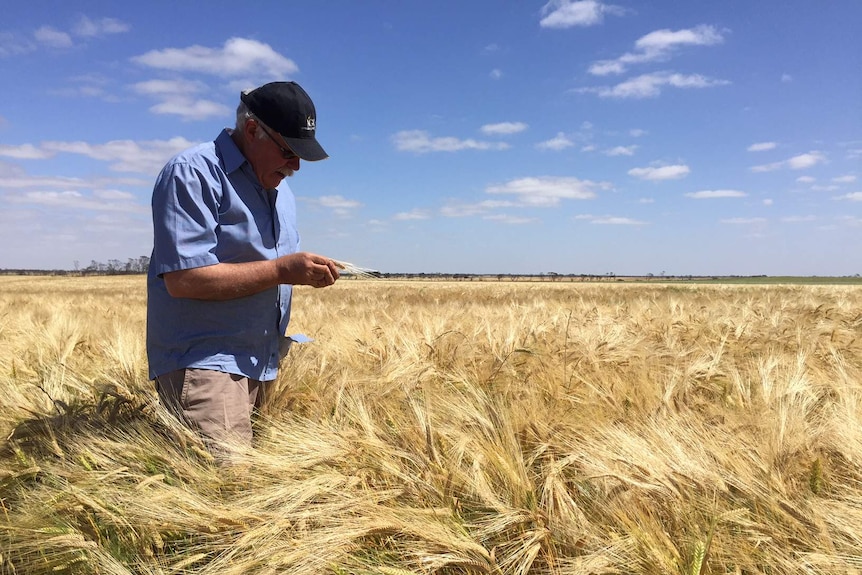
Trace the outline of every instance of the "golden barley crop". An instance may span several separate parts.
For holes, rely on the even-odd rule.
[[[850,286],[721,286],[665,284],[340,281],[330,289],[297,288],[291,330],[315,339],[292,348],[257,425],[257,445],[230,468],[216,466],[199,440],[159,408],[145,371],[145,280],[141,277],[67,278],[0,277],[0,574],[96,573],[103,574],[553,574],[862,573],[862,288]]]

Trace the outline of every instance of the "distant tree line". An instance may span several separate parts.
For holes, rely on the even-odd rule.
[[[109,275],[136,274],[147,273],[150,260],[150,256],[140,256],[136,258],[129,258],[124,262],[117,259],[110,259],[105,263],[92,260],[88,266],[81,268],[79,260],[74,260],[74,271],[87,275]]]
[[[124,262],[117,259],[113,259],[103,262],[92,260],[89,265],[82,267],[78,260],[73,261],[73,270],[63,269],[0,269],[0,275],[43,275],[48,274],[57,275],[127,275],[147,273],[150,260],[150,256],[141,256],[136,258],[129,258]]]

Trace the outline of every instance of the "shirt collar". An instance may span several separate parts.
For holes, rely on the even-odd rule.
[[[232,130],[225,128],[215,140],[215,145],[219,153],[223,160],[226,173],[231,173],[241,167],[247,161],[231,137]]]

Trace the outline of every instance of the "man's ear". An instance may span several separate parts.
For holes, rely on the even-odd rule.
[[[243,135],[246,141],[251,141],[254,139],[258,124],[256,120],[252,118],[247,118],[243,125]]]

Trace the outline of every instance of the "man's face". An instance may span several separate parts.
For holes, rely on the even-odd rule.
[[[292,175],[300,169],[300,159],[292,153],[280,135],[270,131],[253,119],[246,122],[245,132],[247,145],[247,152],[246,157],[262,185],[267,189],[276,188],[284,178]]]

